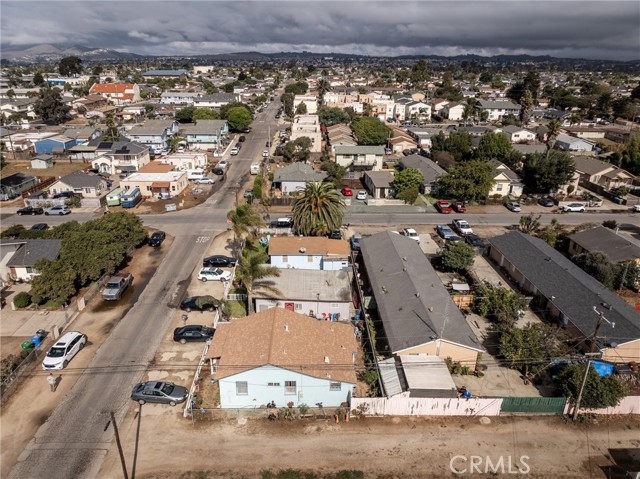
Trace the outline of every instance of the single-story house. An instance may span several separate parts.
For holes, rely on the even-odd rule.
[[[640,361],[640,324],[637,311],[599,282],[542,240],[518,231],[514,231],[497,237],[489,238],[489,256],[518,286],[524,294],[533,296],[532,303],[538,310],[545,311],[549,317],[554,319],[587,348],[601,353],[602,359],[618,363],[627,363],[631,361]],[[595,344],[591,345],[590,340],[596,330],[597,322],[601,322]],[[608,320],[599,321],[601,314]]]
[[[344,270],[349,268],[350,247],[346,240],[329,238],[324,236],[298,236],[294,237],[284,236],[275,236],[270,238],[268,246],[268,252],[270,259],[270,264],[282,269],[331,270]]]
[[[106,194],[108,187],[105,179],[97,175],[87,173],[83,171],[76,171],[61,178],[49,186],[49,192],[54,195],[64,192],[71,192],[80,194],[85,198],[99,198]]]
[[[31,167],[33,169],[45,169],[53,167],[53,158],[51,155],[41,154],[34,157],[30,159]]]
[[[240,102],[240,95],[236,94],[220,92],[216,93],[207,95],[199,95],[193,98],[193,104],[195,107],[212,108],[219,108],[223,106],[231,103]]]
[[[201,95],[196,92],[186,92],[166,91],[161,94],[160,103],[165,104],[180,104],[182,105],[187,104],[192,105],[196,99]]]
[[[518,127],[514,125],[509,125],[504,127],[501,127],[501,131],[508,136],[511,143],[519,143],[533,141],[536,139],[536,134],[533,132],[523,128]]]
[[[300,192],[306,187],[307,183],[321,183],[327,176],[326,172],[320,171],[316,171],[308,164],[300,162],[296,162],[284,167],[277,168],[274,174],[273,184],[273,188],[280,191],[284,195],[294,194]]]
[[[491,160],[490,162],[494,169],[493,178],[494,182],[493,186],[488,195],[490,197],[497,195],[504,197],[510,196],[515,197],[519,197],[522,195],[524,186],[520,177],[516,173],[503,163],[496,160]]]
[[[578,138],[593,140],[605,138],[606,129],[599,127],[593,127],[572,126],[564,128],[569,134]]]
[[[363,182],[368,191],[372,196],[373,198],[378,199],[393,198],[393,184],[394,176],[392,172],[384,170],[386,171],[368,171],[364,173]]]
[[[137,172],[131,174],[124,179],[120,181],[120,186],[128,190],[138,187],[142,196],[148,198],[161,196],[163,198],[173,197],[180,194],[188,185],[187,175],[186,171],[169,171],[167,172]],[[157,165],[160,166],[171,166],[169,165]]]
[[[420,155],[409,155],[399,159],[399,165],[400,169],[413,168],[418,169],[423,175],[424,179],[422,193],[426,193],[428,194],[435,193],[435,188],[436,180],[442,175],[446,174],[446,171],[432,160]]]
[[[631,186],[635,176],[625,170],[598,158],[585,156],[573,156],[576,170],[580,178],[580,183],[586,184],[590,183],[601,187],[608,191],[619,186]]]
[[[226,120],[197,120],[196,124],[185,125],[183,131],[190,148],[204,150],[216,148],[224,137],[228,134],[229,130],[228,124]]]
[[[457,398],[457,389],[444,359],[439,356],[419,355],[405,355],[395,356],[379,361],[380,376],[385,396],[390,397],[403,393],[412,398]]]
[[[594,150],[595,146],[594,144],[586,140],[568,135],[564,134],[559,134],[556,138],[554,147],[560,150],[567,151],[590,152]]]
[[[537,153],[541,154],[545,154],[547,151],[547,146],[544,144],[512,144],[512,149],[522,154],[523,156]]]
[[[367,146],[358,145],[354,146],[334,146],[333,149],[336,163],[352,170],[378,170],[382,167],[385,150],[384,146]]]
[[[35,276],[39,274],[34,268],[35,263],[41,259],[57,260],[61,247],[61,240],[57,239],[29,239],[27,240],[0,240],[0,276],[3,281],[29,281]]]
[[[478,354],[484,350],[463,314],[457,307],[428,259],[414,240],[388,231],[362,238],[360,244],[368,283],[363,290],[374,297],[378,315],[384,329],[384,338],[378,338],[379,352],[394,355],[407,355],[422,354],[444,358],[448,357],[471,367],[475,366]]]
[[[272,308],[243,318],[219,323],[207,355],[210,364],[211,378],[219,384],[221,408],[258,408],[272,402],[278,407],[284,407],[291,403],[296,407],[302,404],[311,405],[321,403],[326,407],[336,407],[350,400],[356,383],[355,363],[359,355],[359,347],[351,324],[322,321],[281,308]]]
[[[406,135],[402,135],[396,134],[396,136],[392,137],[389,141],[393,153],[400,153],[405,150],[409,149],[416,148],[417,143],[416,139]],[[431,147],[430,141],[428,145],[421,143],[420,146],[424,146]]]
[[[37,177],[20,173],[15,173],[15,174],[0,178],[0,194],[5,195],[9,198],[14,198],[21,195],[25,191],[31,189],[39,184],[39,180]]]
[[[352,301],[351,288],[351,283],[348,271],[324,271],[292,268],[290,269],[281,269],[279,276],[271,277],[254,281],[253,298],[255,302],[255,310],[260,312],[270,308],[280,307],[316,318],[335,321],[349,321],[351,316],[351,305]],[[266,285],[277,289],[280,294],[275,294],[267,289],[260,287]]]
[[[62,153],[68,150],[77,144],[75,140],[64,135],[57,135],[52,137],[41,140],[35,142],[34,147],[36,153],[45,153],[49,154],[54,153]]]
[[[92,127],[87,127],[85,128],[70,128],[65,131],[65,136],[74,140],[75,140],[76,145],[86,143],[90,141],[98,139],[102,133],[99,129]]]
[[[207,156],[205,152],[189,151],[188,152],[178,153],[173,153],[156,160],[156,164],[158,162],[172,165],[177,170],[205,169],[208,163],[207,160]]]
[[[569,236],[568,253],[573,256],[585,253],[603,253],[613,264],[622,264],[632,261],[640,264],[640,247],[623,236],[608,228],[601,226],[584,230]]]

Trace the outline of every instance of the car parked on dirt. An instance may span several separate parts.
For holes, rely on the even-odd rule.
[[[412,239],[418,243],[420,243],[420,239],[419,235],[415,229],[413,228],[404,228],[401,233],[404,236],[408,238]]]
[[[200,270],[198,276],[198,280],[205,282],[210,281],[229,281],[231,278],[231,272],[227,270],[222,270],[221,268],[213,267],[205,267]]]
[[[585,207],[583,204],[579,203],[572,203],[563,206],[562,209],[563,212],[585,212]]]
[[[87,343],[87,338],[82,332],[72,331],[65,334],[56,341],[47,353],[42,364],[42,369],[47,370],[58,370],[66,368],[69,362]]]
[[[43,214],[48,215],[66,215],[71,213],[71,211],[68,206],[62,205],[58,205],[45,209]]]
[[[441,224],[440,224],[436,226],[436,230],[438,235],[445,240],[454,236],[456,236],[452,229],[447,225]]]
[[[163,231],[157,231],[151,234],[148,242],[149,246],[155,247],[159,247],[165,239],[167,234]]]
[[[215,179],[206,176],[202,178],[200,178],[195,180],[195,184],[215,184]]]
[[[215,332],[215,329],[201,325],[186,325],[188,326],[179,327],[174,330],[173,336],[173,340],[185,344],[186,342],[199,341],[206,341],[212,338]]]
[[[538,204],[544,207],[553,207],[555,204],[554,200],[552,198],[548,197],[543,197],[538,200]]]
[[[205,267],[209,266],[224,267],[232,267],[236,265],[238,259],[222,255],[212,255],[214,256],[205,257],[203,260],[203,266]]]
[[[152,381],[137,384],[132,390],[131,399],[136,401],[142,405],[148,402],[166,404],[173,406],[186,400],[188,396],[188,391],[185,387],[176,385],[170,382]]]
[[[472,246],[476,248],[484,248],[485,244],[483,240],[478,235],[474,234],[469,234],[465,236],[465,242]]]
[[[452,222],[453,229],[459,233],[460,234],[464,236],[468,234],[473,234],[473,230],[469,223],[465,220],[461,219],[454,219]]]
[[[521,212],[521,207],[519,203],[515,202],[508,202],[504,204],[506,208],[513,212]]]
[[[16,211],[16,214],[20,216],[25,215],[39,215],[44,213],[44,209],[43,208],[27,206]]]
[[[215,299],[211,302],[206,302],[202,304],[198,301],[202,296],[195,296],[186,298],[182,301],[179,308],[187,312],[191,312],[192,310],[199,311],[208,311],[212,312],[219,306],[219,301]]]

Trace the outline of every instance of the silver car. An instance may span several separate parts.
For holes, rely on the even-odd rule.
[[[131,395],[131,399],[136,401],[140,404],[144,404],[148,402],[167,404],[174,406],[185,401],[188,395],[188,391],[185,387],[176,385],[170,382],[152,381],[136,384]]]
[[[58,205],[45,209],[43,214],[48,215],[66,215],[71,213],[71,211],[68,206],[64,205]]]

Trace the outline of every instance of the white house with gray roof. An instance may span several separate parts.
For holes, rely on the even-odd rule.
[[[273,188],[280,191],[283,195],[287,195],[299,192],[305,188],[308,183],[321,183],[327,176],[326,172],[320,171],[316,171],[308,164],[300,162],[296,162],[286,166],[275,170],[273,182]]]
[[[483,349],[463,314],[453,301],[432,265],[414,240],[387,231],[362,238],[360,243],[362,255],[371,292],[377,308],[377,315],[384,329],[384,335],[377,341],[379,352],[394,355],[421,355],[447,357],[473,367]]]
[[[424,178],[423,184],[424,190],[420,192],[430,194],[435,192],[435,183],[440,176],[446,174],[446,171],[432,160],[420,155],[409,155],[399,159],[399,165],[401,169],[413,168],[419,170],[422,174]]]
[[[99,198],[107,193],[107,182],[100,176],[87,173],[83,171],[76,171],[61,178],[52,184],[49,188],[49,192],[54,195],[64,192],[71,192],[82,195],[85,198]]]
[[[336,162],[340,165],[348,168],[352,171],[372,170],[377,171],[382,168],[385,150],[384,146],[374,146],[357,145],[353,146],[337,146],[333,147],[334,154]]]
[[[521,106],[511,102],[512,101],[498,101],[478,100],[477,105],[478,110],[488,112],[488,121],[499,121],[503,116],[511,114],[515,116],[519,116],[521,110]]]
[[[232,103],[240,102],[240,95],[231,93],[225,93],[221,92],[207,95],[199,95],[193,99],[193,106],[201,108],[219,108],[225,105]]]
[[[588,141],[584,139],[575,137],[565,134],[559,134],[555,141],[554,148],[565,151],[578,152],[592,152],[595,148],[595,144]]]
[[[42,259],[57,260],[61,247],[61,240],[57,239],[24,239],[22,240],[0,240],[0,278],[4,281],[29,281],[35,276],[39,274],[34,265],[38,260]]]
[[[193,92],[182,92],[169,91],[161,93],[160,103],[165,104],[174,104],[189,105],[193,104],[194,100],[199,96],[199,93]]]

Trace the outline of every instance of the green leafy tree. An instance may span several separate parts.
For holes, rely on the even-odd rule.
[[[192,106],[188,106],[179,110],[175,114],[175,119],[180,123],[193,123],[193,117],[196,107]]]
[[[324,180],[333,184],[336,189],[338,188],[341,180],[347,172],[347,168],[330,159],[331,158],[325,158],[320,165],[320,169],[327,172],[327,178]]]
[[[287,143],[284,148],[283,154],[285,161],[289,162],[296,161],[305,161],[309,158],[311,146],[312,144],[311,139],[305,136],[303,136]]]
[[[32,298],[35,297],[50,299],[61,303],[65,302],[76,293],[77,290],[75,281],[77,276],[72,265],[59,260],[55,261],[47,259],[40,259],[33,266],[40,274],[33,278],[31,284],[31,290]]]
[[[407,168],[395,173],[393,183],[393,187],[397,196],[407,190],[412,189],[418,190],[420,186],[424,184],[424,176],[421,171],[415,168]]]
[[[220,305],[220,301],[214,297],[210,295],[204,295],[196,298],[196,306],[202,310],[212,310],[216,308]]]
[[[461,200],[474,201],[486,198],[494,183],[492,166],[486,162],[478,160],[473,160],[457,164],[450,168],[448,173],[439,177],[436,181],[437,190],[441,196],[456,198]]]
[[[295,115],[305,115],[307,112],[307,107],[306,103],[302,102],[298,104],[295,111]]]
[[[343,110],[339,108],[329,107],[320,107],[318,110],[318,114],[321,125],[327,126],[331,126],[336,124],[345,123],[349,123],[351,120],[350,116]]]
[[[580,407],[590,409],[613,407],[617,406],[622,398],[628,394],[628,388],[625,383],[612,376],[600,376],[596,371],[594,367],[590,366],[582,396]],[[586,365],[572,364],[564,367],[561,372],[554,377],[554,382],[559,393],[575,402],[579,394],[582,384],[585,372]]]
[[[546,155],[538,153],[531,154],[526,156],[523,162],[522,174],[524,183],[532,192],[541,193],[548,193],[555,190],[571,181],[575,172],[575,164],[569,153],[558,151],[549,151]]]
[[[620,154],[620,166],[624,169],[635,175],[640,175],[640,134],[634,134],[627,145]]]
[[[220,107],[220,118],[228,120],[229,112],[234,109],[239,108],[243,108],[251,115],[253,112],[250,107],[246,104],[241,102],[233,102],[224,105]]]
[[[280,268],[266,264],[269,258],[265,252],[261,250],[245,250],[245,252],[239,259],[235,273],[236,280],[246,288],[249,314],[254,312],[253,300],[254,288],[259,288],[270,293],[275,297],[279,296],[283,294],[266,279],[280,276]]]
[[[479,296],[475,298],[474,307],[476,312],[493,322],[496,328],[503,331],[514,327],[517,321],[518,312],[524,309],[526,302],[524,297],[519,293],[508,288],[494,287],[487,286],[480,289]]]
[[[396,198],[402,200],[406,204],[415,204],[419,195],[419,188],[410,188],[406,189],[399,193],[396,193]]]
[[[445,151],[451,153],[455,159],[456,162],[464,161],[470,159],[472,150],[472,137],[470,133],[464,129],[458,132],[451,132],[447,138],[442,132],[440,132],[432,138],[432,151]]]
[[[250,233],[252,229],[263,225],[264,222],[257,211],[250,205],[244,204],[245,205],[240,205],[227,213],[227,219],[231,222],[233,231],[236,238],[240,240]]]
[[[230,128],[234,130],[241,130],[245,128],[250,125],[253,119],[251,113],[245,108],[239,107],[228,110],[227,119]]]
[[[120,139],[120,135],[119,130],[114,121],[113,114],[108,113],[105,120],[106,128],[105,132],[101,136],[102,141],[112,141],[110,142],[116,141]]]
[[[209,108],[195,108],[192,115],[192,120],[197,122],[197,120],[216,120],[220,118],[219,114],[215,111]]]
[[[387,126],[378,119],[373,117],[361,117],[354,119],[351,125],[359,145],[381,145],[386,143],[390,135],[391,131]]]
[[[43,85],[45,82],[45,80],[43,74],[40,72],[36,72],[33,77],[33,83],[34,85],[39,87]]]
[[[75,56],[70,56],[61,59],[58,64],[58,70],[61,76],[68,76],[81,74],[83,69],[82,65],[82,61],[79,57]]]
[[[292,93],[284,93],[281,97],[282,105],[283,103],[284,112],[286,116],[292,117],[294,113],[293,105],[294,101],[294,94]]]
[[[294,83],[290,84],[285,87],[285,93],[290,93],[294,95],[303,95],[307,93],[309,87],[307,82],[301,81]]]
[[[531,214],[520,217],[519,226],[520,231],[527,234],[531,234],[537,231],[540,227],[541,223],[540,224],[541,215],[535,216],[532,212]]]
[[[474,264],[475,252],[472,246],[462,241],[454,242],[448,241],[442,255],[442,264],[445,268],[456,271],[463,271],[468,269]]]
[[[507,161],[512,151],[512,146],[506,134],[502,133],[488,133],[482,137],[474,156],[477,159],[486,160],[496,160],[502,162]]]
[[[41,89],[37,100],[34,105],[34,112],[41,117],[44,122],[49,123],[58,124],[63,121],[70,110],[70,107],[63,102],[61,92],[58,88],[45,87]]]
[[[293,205],[292,212],[294,230],[298,233],[306,236],[313,235],[321,235],[333,230],[340,229],[344,215],[345,203],[343,198],[339,192],[335,189],[331,183],[307,183],[300,198],[296,199]]]
[[[616,266],[610,261],[606,255],[600,252],[591,252],[577,255],[571,258],[574,263],[584,271],[609,289],[613,289],[617,271]]]

